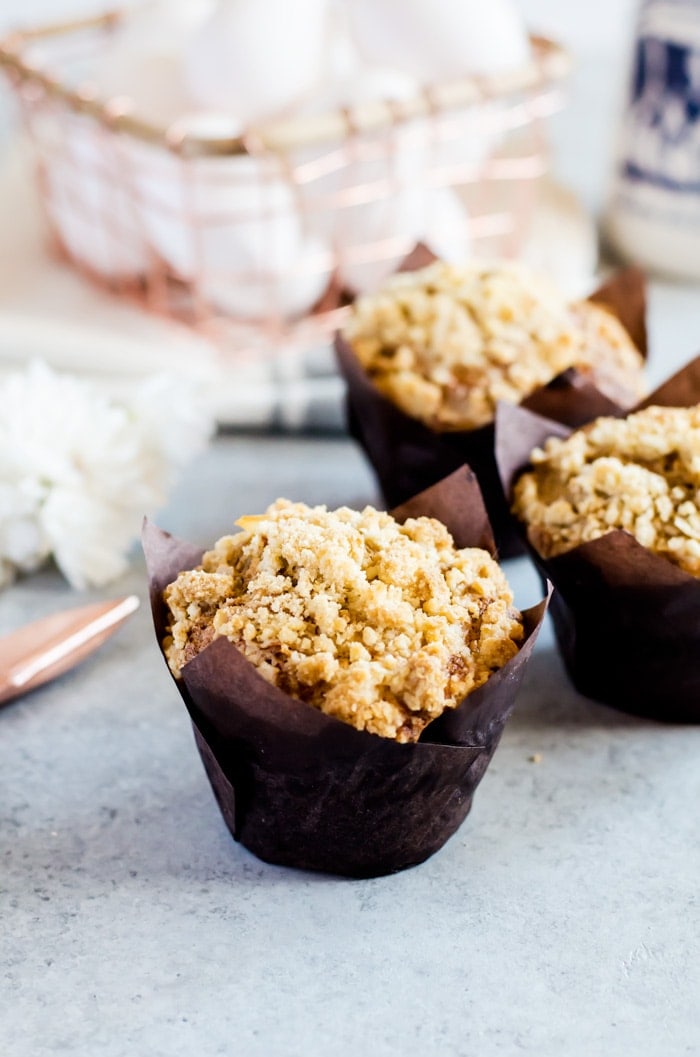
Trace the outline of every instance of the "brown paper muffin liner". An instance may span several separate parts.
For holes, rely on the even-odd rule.
[[[428,726],[417,743],[403,744],[356,729],[288,695],[267,682],[237,648],[225,638],[216,638],[184,667],[176,684],[192,721],[196,744],[224,819],[234,839],[266,862],[349,877],[382,876],[418,865],[442,847],[464,821],[511,712],[549,602],[549,587],[542,602],[522,612],[527,636],[518,654],[477,690]],[[479,545],[489,539],[476,477],[463,467],[429,492],[423,511],[420,497],[414,497],[400,518],[446,510],[446,523],[462,546]],[[162,590],[182,571],[199,563],[202,551],[145,521],[142,538],[148,573],[154,628],[160,651],[167,622]]]
[[[470,466],[479,480],[501,560],[524,553],[520,535],[515,531],[503,492],[495,455],[495,423],[471,430],[437,431],[405,413],[380,392],[360,363],[349,343],[337,331],[334,341],[337,364],[345,385],[345,413],[348,432],[360,445],[373,469],[387,507],[395,506],[439,480],[464,463]],[[622,409],[597,388],[585,371],[569,369],[525,399],[521,406],[575,428],[600,415],[619,413]],[[643,355],[647,355],[646,306],[646,283],[644,275],[637,267],[621,270],[591,295],[588,300],[604,305],[618,317]],[[403,271],[424,266],[435,257],[424,249],[404,262]]]
[[[517,526],[522,540],[544,583],[555,584],[550,609],[556,637],[568,674],[578,691],[595,700],[625,712],[663,722],[700,723],[700,580],[644,548],[629,534],[620,529],[546,560],[527,541],[524,525]],[[496,420],[496,452],[504,493],[511,497],[516,477],[529,466],[530,451],[551,436],[565,437],[572,431],[523,408],[503,405],[498,408]],[[633,411],[651,405],[692,406],[700,402],[700,356],[645,398]]]

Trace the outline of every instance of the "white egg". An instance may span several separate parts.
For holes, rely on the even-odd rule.
[[[141,117],[160,124],[169,124],[191,106],[185,77],[183,55],[186,44],[213,9],[214,0],[157,0],[131,8],[113,32],[94,72],[94,83],[102,98],[125,97],[131,101],[132,109]]]
[[[329,36],[329,0],[220,0],[212,14],[192,36],[185,49],[184,58],[188,89],[198,105],[216,109],[226,109],[235,114],[247,125],[286,114],[319,83],[327,67]]]
[[[451,187],[481,179],[480,167],[504,134],[498,108],[485,104],[437,115],[400,122],[379,131],[304,152],[300,169],[302,190],[312,228],[332,243],[340,261],[339,280],[353,293],[374,288],[400,265],[417,241],[426,241],[425,216],[431,210],[436,218],[434,253],[454,261],[469,256],[471,243],[468,215]],[[421,94],[421,83],[413,71],[397,68],[397,52],[389,50],[380,53],[395,60],[395,66],[369,66],[342,79],[329,78],[314,100],[306,104],[303,112],[314,114],[340,107],[352,107],[373,100],[409,101]],[[348,8],[350,23],[356,10],[353,2]],[[431,36],[427,22],[422,28],[427,39]],[[371,56],[377,60],[380,48]],[[381,12],[380,4],[371,10]]]
[[[394,66],[409,73],[425,83],[454,79],[471,74],[491,74],[516,68],[527,63],[530,57],[529,40],[525,24],[516,4],[509,0],[411,0],[346,0],[350,28],[360,53],[367,62]]]
[[[312,99],[307,100],[296,112],[300,114],[316,115],[342,107],[350,107],[373,101],[399,101],[409,99],[415,96],[418,90],[418,83],[415,77],[401,70],[387,66],[370,67],[356,57],[352,60],[351,55],[346,55],[345,60],[351,67],[341,76],[334,71],[319,85]]]
[[[331,259],[325,247],[305,231],[296,191],[275,158],[246,156],[182,158],[144,144],[132,151],[133,176],[139,193],[140,217],[148,243],[173,274],[194,284],[201,295],[225,310],[248,319],[298,315],[312,307],[326,289],[331,277]],[[212,120],[189,119],[189,128],[212,131]]]
[[[177,56],[164,54],[146,55],[121,52],[110,57],[109,64],[96,80],[96,86],[100,97],[106,100],[118,99],[121,106],[127,104],[130,112],[147,121],[160,126],[166,126],[178,118],[188,107],[189,103],[185,88],[181,61]]]
[[[339,260],[338,278],[341,285],[354,295],[374,289],[398,267],[420,239],[423,229],[423,215],[424,193],[420,187],[402,191],[361,207],[351,207],[345,211],[342,239],[337,248]]]
[[[457,194],[450,188],[426,189],[424,204],[424,219],[423,232],[420,238],[437,257],[451,264],[460,265],[466,264],[473,257],[473,244],[468,213]]]
[[[353,295],[370,292],[396,271],[418,243],[424,243],[437,256],[452,263],[465,263],[471,255],[472,243],[467,212],[455,193],[449,189],[436,188],[417,185],[374,205],[372,210],[364,214],[362,227],[353,241],[348,240],[340,252],[339,283]]]
[[[171,52],[179,48],[213,11],[216,0],[133,0],[130,4],[122,5],[122,18],[117,23],[111,38],[115,47],[152,53],[164,50]]]
[[[351,269],[353,260],[358,269],[369,269],[371,283],[374,276],[392,270],[416,232],[403,233],[414,202],[413,185],[421,184],[425,166],[424,137],[415,123],[401,123],[381,131],[347,136],[342,140],[307,148],[296,153],[295,161],[301,199],[306,209],[310,228],[332,246],[343,268]],[[418,88],[416,80],[400,71],[384,69],[366,69],[343,78],[329,78],[317,96],[302,109],[301,113],[313,116],[345,107],[352,108],[368,102],[406,100],[414,97]],[[383,244],[399,238],[395,249]]]
[[[237,264],[248,258],[258,259],[266,251],[274,263],[287,261],[296,246],[299,225],[291,189],[270,166],[247,157],[181,159],[158,148],[143,146],[134,151],[134,175],[145,232],[153,248],[179,277],[189,281],[208,268],[224,268],[228,263]]]
[[[464,210],[451,193],[427,188],[427,176],[434,148],[427,123],[421,120],[398,121],[378,131],[300,152],[299,163],[300,190],[308,213],[310,227],[332,244],[338,261],[338,279],[352,295],[374,288],[398,267],[419,241],[425,240],[429,201],[433,203],[432,211],[440,240],[447,241],[451,222],[455,225],[452,246],[467,243],[468,227]],[[404,101],[414,99],[420,89],[416,79],[394,68],[365,68],[361,73],[326,82],[323,93],[305,107],[305,113],[320,113],[339,107],[351,107],[374,101]]]
[[[286,322],[305,315],[313,308],[327,290],[331,276],[332,259],[327,249],[321,241],[310,237],[299,241],[293,258],[288,259],[286,269],[281,269],[279,256],[272,263],[265,254],[246,262],[253,266],[249,278],[243,277],[237,270],[227,274],[205,273],[199,285],[202,296],[215,308],[245,322]]]
[[[46,206],[57,233],[71,256],[104,278],[113,279],[133,277],[146,271],[149,258],[135,202],[130,192],[119,143],[91,118],[67,114],[51,128],[42,127],[41,138],[47,150],[45,161]]]
[[[342,82],[359,72],[364,65],[349,28],[348,12],[344,3],[331,0],[328,19],[328,59],[325,75],[326,79],[336,82]],[[314,90],[314,97],[322,95],[324,90],[323,85],[319,84]]]
[[[42,139],[50,146],[46,167],[47,209],[59,236],[72,257],[106,279],[131,278],[146,273],[152,263],[132,182],[132,142],[127,136],[116,136],[92,119],[68,114],[59,119],[48,117],[54,129],[42,128]],[[185,40],[211,7],[213,0],[161,0],[129,9],[110,36],[89,81],[101,99],[129,98],[133,112],[148,120],[169,125],[187,106],[182,69],[181,51]]]
[[[454,187],[464,184],[470,185],[483,179],[482,167],[486,160],[505,142],[508,132],[508,113],[503,107],[491,101],[487,101],[436,114],[424,122],[426,156],[429,160],[430,180],[437,185]]]
[[[418,81],[406,74],[391,68],[369,68],[362,66],[343,77],[329,76],[319,87],[313,97],[297,109],[296,117],[314,117],[342,110],[348,111],[348,132],[340,139],[334,139],[301,149],[294,154],[293,159],[301,168],[302,186],[308,185],[309,196],[323,195],[346,187],[356,187],[365,182],[380,179],[390,173],[411,177],[424,162],[424,144],[420,130],[417,136],[413,122],[382,128],[379,132],[360,133],[355,137],[350,130],[353,108],[374,102],[398,103],[414,98],[419,90]],[[419,155],[419,164],[414,160]]]

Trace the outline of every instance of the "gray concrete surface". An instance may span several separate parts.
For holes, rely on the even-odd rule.
[[[145,603],[127,626],[80,668],[0,712],[0,964],[0,1052],[5,1057],[215,1057],[278,1057],[451,1055],[532,1053],[547,1057],[631,1054],[660,1057],[700,1053],[698,926],[700,729],[663,727],[626,716],[577,696],[562,670],[547,623],[540,638],[518,704],[465,824],[440,852],[421,866],[392,877],[352,882],[264,865],[232,840],[221,819],[195,749],[186,712],[157,651]],[[374,480],[349,440],[222,438],[190,471],[157,522],[187,539],[204,543],[228,528],[235,512],[257,510],[281,493],[312,502],[373,502]],[[79,602],[53,571],[25,580],[0,596],[0,632],[50,610]],[[539,583],[525,558],[506,563],[520,605],[539,598]],[[145,601],[145,573],[137,548],[129,576],[98,597],[134,590]]]

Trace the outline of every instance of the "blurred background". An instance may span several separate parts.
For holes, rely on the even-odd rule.
[[[355,299],[373,291],[396,270],[437,257],[460,265],[475,257],[519,259],[549,276],[571,300],[589,294],[612,268],[631,262],[649,275],[650,378],[654,383],[695,352],[696,283],[700,278],[700,5],[689,0],[591,0],[585,5],[526,0],[250,0],[143,0],[112,9],[95,0],[14,0],[0,13],[0,386],[33,363],[91,385],[141,424],[138,444],[127,432],[120,442],[140,452],[132,473],[146,489],[113,538],[132,536],[141,512],[165,500],[178,471],[211,435],[347,437],[344,391],[331,340]],[[0,548],[18,556],[8,566],[28,567],[42,548],[25,546],[30,521],[45,504],[47,438],[35,440],[30,459],[20,416],[3,446],[18,453],[4,475],[14,498],[0,518]],[[48,420],[44,407],[61,404],[46,369],[19,382],[21,396],[0,395],[21,407],[35,401],[34,422]],[[99,528],[105,501],[99,486],[80,525],[75,500],[59,537]],[[93,441],[96,426],[89,416],[68,445],[61,474],[71,480],[74,462]]]
[[[577,193],[588,208],[595,210],[601,207],[615,131],[615,119],[622,107],[625,81],[632,45],[637,0],[592,0],[585,4],[568,4],[550,0],[517,0],[517,7],[524,21],[534,30],[561,42],[571,51],[574,61],[567,111],[552,122],[556,174]],[[96,0],[7,0],[0,12],[0,32],[102,12],[115,6]],[[5,87],[1,97],[1,126],[5,143],[13,127],[16,111]]]
[[[551,0],[502,0],[485,21],[477,5],[462,4],[465,75],[438,38],[420,70],[416,42],[427,5],[408,4],[405,33],[396,44],[390,28],[393,6],[305,0],[297,20],[284,27],[284,3],[242,4],[196,0],[119,7],[127,25],[78,32],[79,21],[112,9],[95,0],[13,0],[0,15],[1,34],[71,23],[73,32],[12,42],[0,89],[0,201],[5,225],[0,257],[0,371],[39,354],[61,368],[99,375],[116,393],[128,391],[135,377],[166,368],[206,388],[217,423],[224,428],[343,431],[341,392],[327,341],[350,298],[375,286],[419,244],[455,262],[472,254],[521,257],[552,273],[572,296],[590,288],[601,263],[599,232],[633,43],[636,5],[629,0],[563,6]],[[59,95],[26,76],[25,64],[57,86],[112,102],[99,116],[67,108]],[[249,69],[227,62],[227,33],[257,59]],[[168,143],[124,124],[125,115],[171,133]],[[332,47],[307,30],[330,15]],[[544,51],[524,50],[526,35],[545,37]],[[241,136],[248,156],[220,157]],[[318,53],[332,55],[315,80],[310,74]],[[386,99],[393,109],[379,121],[371,103]],[[462,93],[440,95],[441,81]]]
[[[553,121],[556,172],[580,197],[589,209],[597,211],[600,206],[615,136],[615,119],[622,105],[625,80],[632,45],[637,4],[636,0],[592,0],[585,4],[565,4],[552,0],[517,0],[517,8],[528,26],[560,42],[571,51],[575,61],[566,113]],[[113,8],[98,0],[10,0],[0,12],[0,32],[91,14]],[[9,137],[15,111],[5,90],[2,100],[2,129],[5,140]]]

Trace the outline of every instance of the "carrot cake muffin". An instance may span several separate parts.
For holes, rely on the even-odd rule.
[[[548,279],[519,262],[474,262],[464,267],[437,261],[421,269],[394,275],[378,291],[356,298],[342,333],[376,387],[402,411],[438,431],[473,430],[493,422],[497,401],[519,402],[572,366],[590,375],[600,392],[623,408],[634,406],[647,393],[643,357],[618,319],[609,310],[589,301],[570,302]]]
[[[525,630],[503,570],[487,551],[477,548],[456,549],[449,531],[436,518],[417,517],[400,524],[390,515],[368,506],[359,512],[343,507],[335,510],[277,499],[262,515],[244,516],[236,522],[242,531],[219,539],[196,568],[181,573],[163,592],[170,623],[163,645],[170,671],[179,679],[183,666],[216,637],[225,636],[253,663],[264,678],[291,695],[359,729],[401,742],[415,742],[427,724],[481,685],[519,651]]]
[[[618,528],[627,531],[645,548],[667,559],[692,576],[700,576],[700,404],[692,407],[649,406],[624,418],[601,417],[565,438],[551,438],[531,453],[531,468],[514,483],[512,511],[526,528],[529,541],[543,558],[553,557]]]

